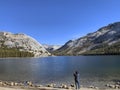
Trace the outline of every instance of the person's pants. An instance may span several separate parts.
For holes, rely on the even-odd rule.
[[[80,89],[80,84],[77,80],[75,83],[76,89]]]

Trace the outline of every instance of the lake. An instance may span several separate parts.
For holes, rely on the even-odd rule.
[[[74,83],[73,72],[77,70],[80,74],[80,80],[82,85],[86,86],[93,85],[100,86],[104,86],[104,84],[109,82],[110,83],[120,80],[120,56],[57,56],[55,57],[50,57],[32,58],[17,58],[11,59],[13,58],[4,59],[0,59],[0,80],[7,81],[32,81],[35,83],[46,84],[50,83],[54,83],[59,84],[59,83],[72,84]]]

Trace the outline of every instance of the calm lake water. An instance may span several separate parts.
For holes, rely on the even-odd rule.
[[[69,84],[74,83],[73,74],[73,72],[77,70],[80,74],[80,78],[81,84],[86,86],[91,85],[104,85],[104,83],[113,82],[117,80],[120,80],[120,56],[59,56],[55,57],[51,57],[33,58],[28,58],[6,59],[0,59],[0,80],[6,81],[4,80],[11,81],[32,81],[35,83],[39,83],[43,84],[48,83],[65,83]]]

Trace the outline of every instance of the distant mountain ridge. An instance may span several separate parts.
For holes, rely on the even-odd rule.
[[[50,52],[52,52],[60,48],[62,46],[60,45],[54,45],[42,44],[44,47],[44,48]]]
[[[97,54],[120,54],[120,48],[119,50],[120,46],[120,22],[115,22],[117,23],[110,24],[101,28],[95,32],[87,34],[86,36],[79,38],[75,40],[70,40],[64,45],[60,48],[54,52],[54,54],[59,55],[85,55],[94,54],[92,55]]]
[[[19,33],[17,34],[13,34],[9,32],[0,32],[0,48],[4,53],[0,53],[1,56],[5,56],[8,54],[12,53],[14,53],[12,50],[15,50],[16,52],[16,54],[15,52],[17,58],[17,53],[21,54],[20,55],[18,55],[22,57],[21,55],[24,51],[25,52],[29,54],[31,53],[33,57],[36,57],[47,56],[51,55],[42,45],[33,38],[27,35]],[[7,53],[7,54],[3,55],[5,53]],[[7,56],[11,56],[13,55],[9,55]],[[9,51],[11,53],[8,53]],[[22,52],[22,53],[18,53],[21,52]]]

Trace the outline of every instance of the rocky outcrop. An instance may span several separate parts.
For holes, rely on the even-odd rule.
[[[110,53],[115,54],[120,54],[120,48],[119,50],[120,40],[120,22],[115,22],[117,23],[110,24],[107,26],[101,28],[97,31],[92,33],[87,34],[86,36],[79,38],[75,40],[71,40],[69,41],[59,49],[55,52],[57,56],[58,55],[74,55],[89,54],[112,54]]]
[[[33,38],[27,35],[19,33],[17,34],[13,34],[9,32],[0,32],[0,47],[15,48],[19,50],[19,51],[23,51],[33,53],[34,55],[34,57],[47,56],[51,55],[42,45]]]

